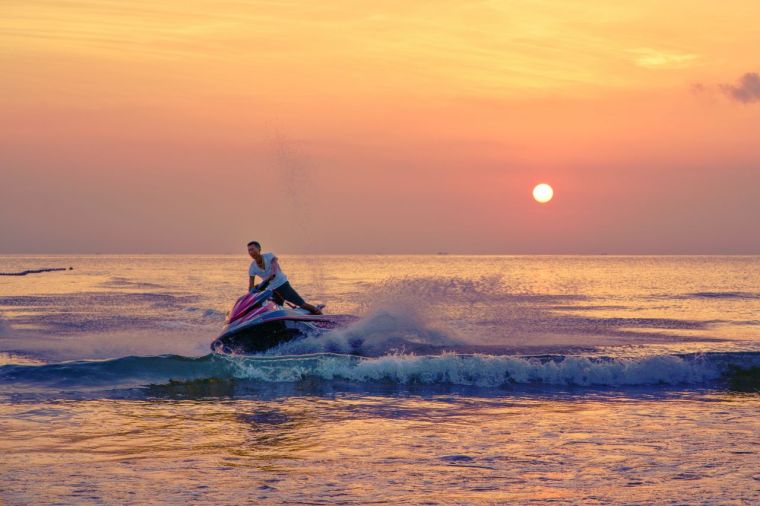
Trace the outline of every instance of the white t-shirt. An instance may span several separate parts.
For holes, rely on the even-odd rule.
[[[264,265],[264,269],[261,269],[254,259],[250,265],[249,270],[249,276],[258,276],[263,280],[269,277],[272,273],[272,261],[277,258],[275,254],[270,252],[262,254]],[[287,276],[280,269],[269,284],[267,288],[270,289],[275,289],[287,282],[288,280]]]

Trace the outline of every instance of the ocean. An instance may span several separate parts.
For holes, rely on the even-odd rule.
[[[326,312],[359,316],[355,324],[320,337],[291,342],[258,356],[217,356],[208,351],[235,299],[247,289],[247,255],[0,255],[0,272],[73,267],[69,270],[0,277],[0,504],[289,503],[330,504],[563,503],[608,504],[759,503],[760,494],[760,256],[481,256],[437,255],[279,256],[292,285],[310,302],[327,304]]]

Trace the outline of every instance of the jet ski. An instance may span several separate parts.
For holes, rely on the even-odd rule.
[[[239,298],[234,305],[227,318],[221,334],[211,344],[211,350],[216,353],[233,354],[253,354],[263,352],[282,344],[296,339],[319,335],[333,329],[344,327],[357,318],[347,315],[316,315],[293,305],[280,306],[272,300],[272,290],[266,289],[259,292],[249,293]]]

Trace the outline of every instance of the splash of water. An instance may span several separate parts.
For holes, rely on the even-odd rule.
[[[323,353],[310,355],[275,357],[245,357],[210,355],[198,358],[167,355],[148,357],[126,357],[103,361],[82,361],[51,364],[0,365],[1,392],[46,391],[100,391],[117,388],[138,388],[142,386],[216,380],[236,380],[257,383],[290,383],[315,380],[324,382],[343,381],[360,384],[413,385],[453,385],[497,388],[514,385],[621,387],[669,385],[698,386],[730,379],[738,374],[752,374],[756,383],[760,364],[760,353],[731,353],[663,355],[634,358],[571,356],[507,356],[444,354],[436,356],[423,356],[396,354],[372,358]]]

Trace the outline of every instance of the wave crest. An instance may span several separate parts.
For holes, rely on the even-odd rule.
[[[252,360],[233,361],[235,377],[260,381],[298,381],[309,378],[367,383],[416,384],[430,385],[437,384],[489,387],[498,387],[516,384],[535,384],[561,386],[604,386],[691,385],[708,383],[720,379],[730,367],[752,367],[760,364],[760,355],[717,359],[703,355],[676,356],[668,355],[634,359],[597,358],[578,356],[555,356],[533,357],[444,354],[437,356],[392,355],[374,358],[347,357],[340,355],[322,355],[312,362],[284,368],[277,364],[262,364]]]
[[[517,385],[619,387],[657,385],[678,385],[691,386],[715,383],[725,379],[738,370],[749,371],[760,367],[760,352],[677,355],[660,355],[640,358],[621,358],[578,356],[510,356],[445,354],[434,356],[405,355],[401,354],[370,358],[347,355],[321,353],[312,355],[265,357],[252,357],[209,355],[197,359],[171,355],[144,357],[125,357],[113,360],[68,362],[42,365],[0,365],[0,390],[7,392],[41,390],[90,391],[123,388],[131,388],[208,379],[230,380],[257,383],[289,383],[305,381],[340,381],[363,384],[413,385],[456,385],[494,388]]]

